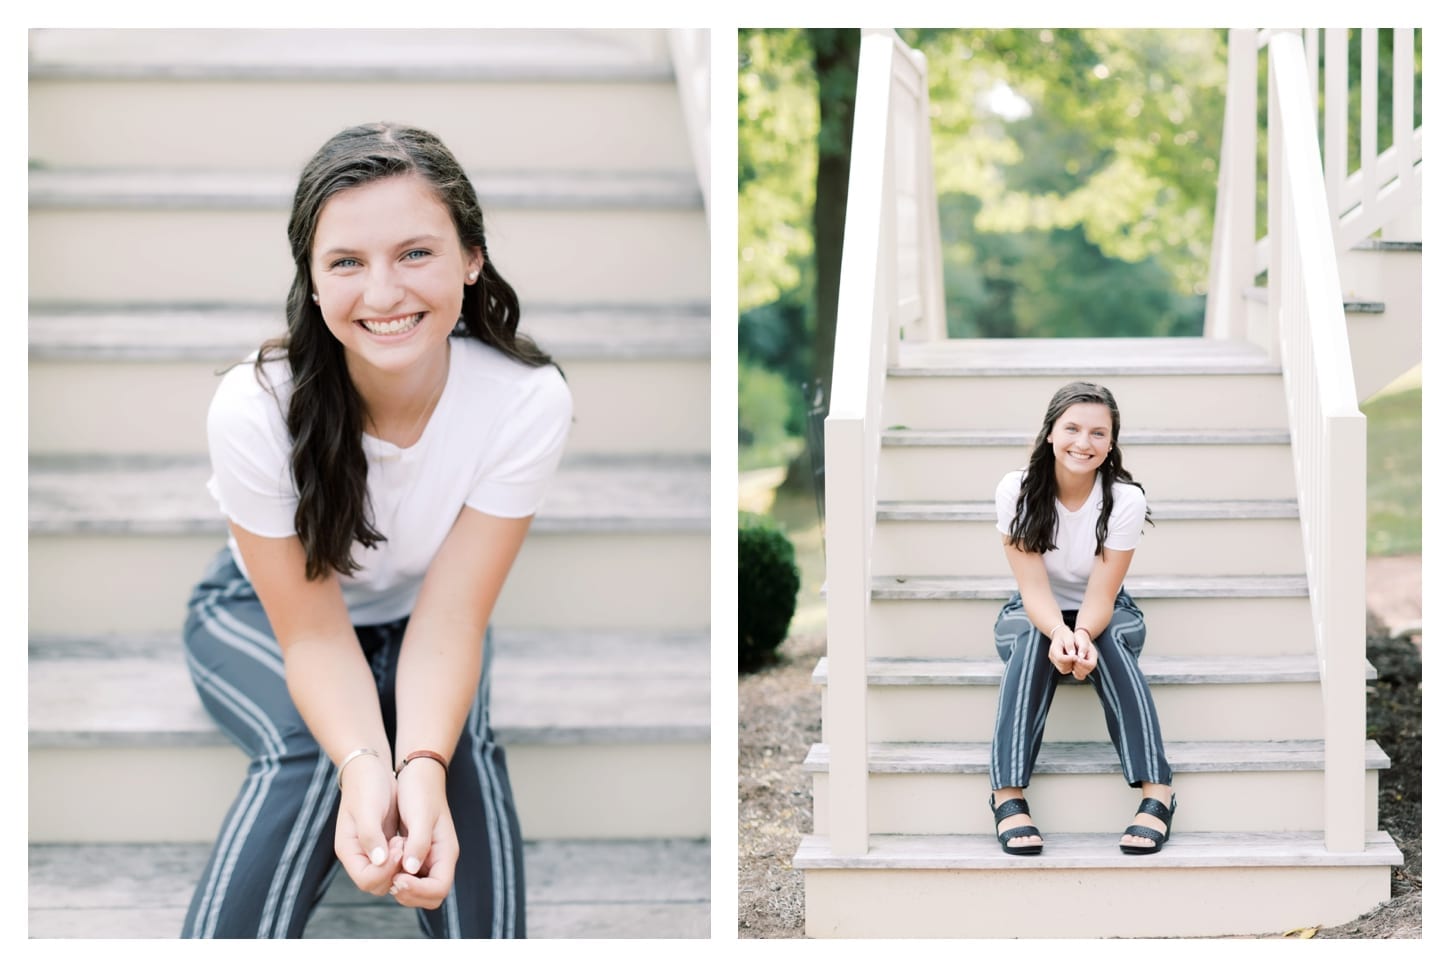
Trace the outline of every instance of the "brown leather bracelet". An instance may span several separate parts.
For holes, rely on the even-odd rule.
[[[395,771],[395,778],[400,775],[403,769],[412,761],[416,759],[430,759],[439,763],[443,767],[446,777],[448,762],[443,756],[436,752],[424,749],[414,751],[405,756]]]

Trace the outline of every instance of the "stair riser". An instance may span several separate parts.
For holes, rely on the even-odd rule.
[[[512,571],[492,620],[498,624],[519,628],[699,630],[710,610],[708,534],[670,533],[553,534],[541,531],[529,537]],[[186,596],[224,540],[219,536],[99,536],[37,536],[29,542],[29,631],[42,634],[85,634],[151,631],[175,632],[183,621]]]
[[[284,298],[293,275],[285,236],[285,211],[38,210],[30,213],[29,297],[32,302],[153,303],[162,289],[171,302],[272,304]],[[710,291],[708,231],[700,211],[644,210],[581,211],[493,210],[484,199],[490,253],[523,302],[614,302],[657,303],[708,300]],[[72,269],[79,249],[108,252],[108,258],[91,261],[83,273]]]
[[[1306,770],[1278,772],[1175,772],[1173,786],[1180,803],[1173,830],[1187,832],[1315,831],[1323,829],[1323,772]],[[993,830],[992,816],[986,805],[991,786],[985,771],[972,773],[871,774],[868,781],[868,813],[870,834],[990,834]],[[1128,823],[1141,796],[1116,771],[1110,774],[1035,773],[1027,794],[1035,824],[1050,838],[1051,832],[1098,832],[1117,836]],[[829,776],[812,772],[815,833],[829,834]],[[1377,771],[1366,771],[1366,832],[1377,829]]]
[[[1162,733],[1176,741],[1233,741],[1322,739],[1324,731],[1320,684],[1316,682],[1267,684],[1151,684]],[[954,742],[987,741],[993,733],[999,692],[995,685],[963,685],[959,686],[872,686],[868,692],[867,715],[870,742]],[[1046,725],[1045,742],[1109,742],[1102,709],[1091,684],[1059,686]],[[822,697],[823,720],[829,703]]]
[[[594,170],[689,169],[691,163],[678,94],[672,83],[516,83],[434,82],[122,81],[107,79],[89,81],[37,81],[30,86],[30,158],[50,165],[124,167],[150,166],[299,171],[315,150],[346,125],[392,119],[421,127],[436,133],[466,165],[502,169],[578,168],[581,158]],[[265,130],[266,137],[246,135]]]
[[[206,452],[205,416],[224,362],[194,362],[52,361],[31,363],[29,370],[29,449],[32,454],[137,454],[197,455]],[[565,360],[561,362],[574,398],[576,415],[568,448],[569,454],[669,454],[702,453],[708,448],[709,402],[709,360]]]
[[[988,429],[1017,428],[1035,433],[1056,390],[1077,378],[1105,385],[1117,401],[1125,429],[1252,428],[1284,428],[1288,423],[1281,378],[1274,374],[1216,375],[1109,375],[1086,373],[1076,376],[894,376],[888,379],[883,414],[884,427],[903,426],[912,429]]]
[[[1165,599],[1139,598],[1148,631],[1145,653],[1157,655],[1216,656],[1227,653],[1257,656],[1313,653],[1313,644],[1308,597],[1279,598]],[[1003,600],[942,600],[888,601],[874,600],[868,613],[868,648],[872,657],[965,658],[997,657],[991,633]]]
[[[1132,575],[1259,575],[1303,573],[1304,565],[1298,519],[1264,520],[1186,520],[1168,519],[1147,527],[1132,561]],[[877,523],[871,570],[877,575],[934,574],[1010,575],[995,521],[908,521],[886,520]]]
[[[805,870],[805,931],[808,937],[902,938],[1105,937],[1197,937],[1281,933],[1308,925],[1346,923],[1390,897],[1389,874],[1385,867],[1291,867],[1242,869],[1166,868],[1144,872],[1120,869],[1083,869],[960,871],[922,870]]]
[[[31,749],[29,773],[29,843],[88,842],[211,842],[243,780],[247,764],[245,756],[233,746],[87,749]],[[507,747],[508,769],[525,839],[558,839],[698,837],[709,836],[709,752],[707,742],[693,743],[597,745],[521,745]],[[108,797],[105,809],[96,809],[97,790],[126,790],[126,795]]]
[[[1286,445],[1127,445],[1123,446],[1124,466],[1145,488],[1150,502],[1165,499],[1273,499],[1294,497],[1296,493],[1291,449]],[[884,500],[941,500],[992,499],[996,485],[1008,471],[1025,466],[1031,451],[1024,446],[882,446],[877,495]]]

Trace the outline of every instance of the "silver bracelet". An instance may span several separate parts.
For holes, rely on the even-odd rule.
[[[1067,628],[1065,622],[1060,622],[1054,626],[1048,634],[1049,640],[1052,640],[1055,636],[1056,631],[1060,628]]]
[[[380,757],[377,752],[369,748],[358,748],[349,753],[340,763],[337,770],[338,776],[338,786],[340,791],[342,788],[342,777],[343,771],[354,759],[364,756]]]

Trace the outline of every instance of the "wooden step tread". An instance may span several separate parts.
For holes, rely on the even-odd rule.
[[[1012,856],[1004,853],[995,837],[987,835],[931,835],[879,834],[870,836],[865,856],[841,857],[831,855],[829,836],[805,835],[793,861],[795,869],[858,869],[1023,870],[1109,868],[1128,870],[1154,868],[1348,866],[1399,866],[1404,858],[1387,832],[1377,831],[1368,835],[1365,851],[1358,853],[1332,853],[1326,850],[1321,832],[1281,832],[1254,834],[1239,832],[1174,832],[1160,853],[1143,856],[1124,855],[1118,847],[1118,833],[1054,833],[1040,856]]]
[[[524,844],[526,918],[529,936],[541,938],[703,938],[709,935],[709,842],[702,840],[532,840]],[[193,889],[206,863],[208,844],[79,844],[28,846],[29,937],[36,938],[173,938],[178,936]],[[304,932],[307,938],[418,938],[416,915],[388,898],[363,894],[341,873],[332,882]]]
[[[1318,771],[1324,768],[1324,743],[1319,740],[1282,740],[1274,741],[1202,741],[1165,743],[1165,753],[1175,773],[1212,772]],[[888,742],[868,744],[868,771],[875,774],[987,774],[991,742]],[[1035,770],[1036,774],[1120,774],[1120,760],[1110,742],[1043,742]],[[829,766],[829,746],[817,742],[809,751],[803,767],[807,773],[826,773]],[[1365,741],[1366,769],[1387,769],[1391,761],[1375,741]]]
[[[1199,338],[1026,338],[1022,339],[952,339],[900,344],[899,363],[888,370],[890,376],[986,376],[1075,375],[1087,372],[1106,375],[1277,374],[1282,370],[1262,350],[1248,342]]]
[[[1216,684],[1262,684],[1296,682],[1319,682],[1318,658],[1309,654],[1272,656],[1202,656],[1146,655],[1139,659],[1139,666],[1150,685]],[[996,658],[970,659],[873,658],[866,661],[867,684],[874,686],[998,686],[1001,680],[1004,664]],[[812,683],[821,686],[829,685],[829,657],[822,657],[813,670]],[[1377,674],[1373,665],[1365,661],[1366,681],[1375,681]]]
[[[1344,312],[1354,314],[1385,314],[1387,305],[1383,301],[1348,299],[1341,300]],[[1269,290],[1265,287],[1253,287],[1245,291],[1245,296],[1255,302],[1266,305],[1269,301]]]
[[[328,29],[321,43],[312,31],[229,28],[225,30],[32,30],[29,39],[29,77],[31,81],[93,79],[363,81],[535,81],[662,82],[674,79],[669,57],[660,31],[625,30],[451,29],[446,30]]]
[[[1151,430],[1123,430],[1118,441],[1125,447],[1186,445],[1251,445],[1266,446],[1287,445],[1292,441],[1287,429],[1213,429]],[[1030,447],[1035,439],[1035,432],[1017,429],[956,430],[952,429],[911,429],[903,427],[889,427],[882,432],[882,446]]]
[[[266,210],[284,213],[290,209],[297,182],[297,171],[261,171],[43,168],[38,166],[29,170],[29,206],[31,211],[108,209],[165,210]],[[703,199],[695,173],[688,171],[529,171],[468,171],[486,212],[509,209],[564,210],[666,209],[691,211],[703,208]]]
[[[29,469],[29,515],[31,535],[78,534],[225,535],[223,520],[205,486],[211,470],[207,457],[57,455],[31,458]],[[707,458],[688,456],[603,456],[566,458],[532,527],[534,533],[655,532],[709,533],[709,475]]]
[[[709,634],[515,631],[500,629],[496,633],[490,720],[502,744],[706,742],[709,735]],[[179,636],[112,636],[97,638],[44,638],[31,641],[28,666],[30,747],[34,749],[152,745],[229,745],[202,708],[191,681]]]
[[[1237,576],[1190,576],[1142,575],[1132,578],[1124,585],[1133,597],[1142,599],[1163,598],[1225,598],[1302,597],[1308,594],[1307,580],[1301,575]],[[956,600],[1007,599],[1018,589],[1012,575],[976,576],[875,576],[872,580],[872,598],[879,600]]]
[[[1154,520],[1235,520],[1258,519],[1298,519],[1297,499],[1274,499],[1270,500],[1167,500],[1150,502]],[[995,501],[901,500],[878,501],[877,520],[901,521],[997,521]]]
[[[280,306],[102,306],[33,306],[29,315],[29,354],[32,361],[71,360],[119,360],[153,362],[196,360],[225,365],[247,357],[266,339],[285,333],[285,321]],[[561,362],[583,359],[709,359],[709,309],[705,304],[657,306],[528,306],[524,311],[520,330],[533,336]]]

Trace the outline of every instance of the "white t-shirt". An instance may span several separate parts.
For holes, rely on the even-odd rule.
[[[1077,511],[1069,511],[1060,501],[1056,501],[1057,525],[1054,541],[1056,548],[1042,555],[1051,587],[1061,610],[1075,610],[1080,608],[1096,555],[1096,528],[1102,505],[1102,477],[1099,473],[1088,498]],[[1147,506],[1144,492],[1131,484],[1118,482],[1113,485],[1113,506],[1104,543],[1105,549],[1134,550],[1138,544],[1143,530]],[[996,488],[997,530],[1009,536],[1025,469],[1010,471]]]
[[[364,434],[372,526],[387,539],[372,550],[354,542],[351,554],[360,567],[352,576],[338,576],[352,622],[358,625],[384,623],[410,614],[427,569],[464,505],[497,517],[526,517],[538,511],[561,456],[572,417],[572,397],[560,373],[552,366],[530,367],[472,338],[450,338],[449,372],[443,392],[418,442],[405,449]],[[209,408],[207,425],[212,474],[207,486],[224,515],[244,529],[262,537],[293,536],[297,497],[290,466],[290,441],[283,417],[292,391],[291,370],[284,358],[264,364],[276,398],[258,381],[252,363],[256,356],[226,372]],[[232,555],[245,575],[246,569],[234,538],[228,537]]]

